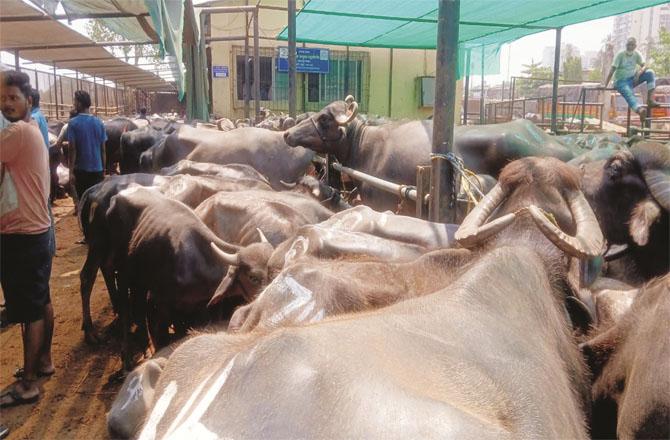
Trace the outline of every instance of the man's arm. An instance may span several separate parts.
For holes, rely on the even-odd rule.
[[[604,87],[607,88],[611,79],[613,75],[616,70],[616,67],[613,65],[610,69],[610,70],[604,83]]]
[[[8,163],[13,161],[18,157],[23,134],[19,123],[13,123],[0,131],[0,160],[4,163]]]

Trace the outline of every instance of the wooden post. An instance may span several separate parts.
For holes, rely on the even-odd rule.
[[[250,97],[251,93],[250,88],[250,57],[249,34],[249,14],[245,12],[245,29],[244,52],[244,81],[243,88],[244,110],[244,117],[249,120],[250,118]],[[245,3],[248,4],[248,1]]]
[[[393,90],[392,86],[393,82],[393,48],[390,48],[389,57],[389,73],[388,96],[388,116],[391,117],[392,115],[392,94]]]
[[[15,64],[15,69],[16,71],[20,71],[20,65],[19,50],[15,50],[14,52]]]
[[[416,166],[416,188],[417,192],[416,209],[416,218],[427,219],[428,217],[428,206],[424,203],[425,197],[430,193],[431,173],[431,166]]]
[[[480,124],[485,124],[485,89],[485,80],[484,76],[485,68],[485,47],[486,46],[482,45],[481,50],[481,78],[480,101]]]
[[[463,113],[463,125],[467,125],[468,117],[469,90],[470,82],[470,73],[471,53],[471,49],[468,49],[466,53],[465,81],[464,90]]]

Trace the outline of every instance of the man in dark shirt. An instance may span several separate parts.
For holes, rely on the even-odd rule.
[[[75,92],[74,99],[77,115],[68,122],[67,137],[69,144],[69,157],[70,181],[74,181],[78,200],[88,188],[102,181],[104,177],[105,147],[107,137],[103,123],[95,116],[90,113],[91,100],[89,95],[86,91],[80,90]]]

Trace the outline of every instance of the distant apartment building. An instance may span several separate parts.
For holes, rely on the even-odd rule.
[[[569,43],[561,44],[560,64],[563,64],[568,54],[574,56],[581,57],[581,53],[579,49],[575,46]],[[554,50],[555,46],[544,46],[541,64],[546,67],[549,67],[553,69],[554,63]],[[581,64],[586,67],[583,59]]]
[[[648,54],[649,45],[658,40],[660,28],[664,27],[665,29],[670,30],[670,4],[665,4],[640,10],[625,14],[620,15],[615,18],[613,30],[612,34],[614,42],[614,47],[616,51],[623,49],[628,38],[633,36],[638,42],[638,48],[645,58]]]

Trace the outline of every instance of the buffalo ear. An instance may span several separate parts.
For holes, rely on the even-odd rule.
[[[586,334],[595,320],[595,316],[592,309],[584,302],[576,296],[568,296],[566,299],[565,305],[574,328],[579,330],[580,334]]]
[[[619,327],[616,325],[605,332],[583,343],[579,344],[580,349],[591,370],[594,381],[598,377],[614,352],[619,342]]]
[[[661,209],[659,205],[649,198],[646,198],[638,203],[633,210],[629,222],[629,232],[635,243],[640,246],[644,246],[648,243],[651,226],[658,221],[661,215]]]
[[[234,266],[230,265],[228,269],[227,273],[223,279],[213,295],[207,304],[207,308],[212,307],[217,304],[225,297],[227,292],[234,283],[237,277],[239,266]]]

